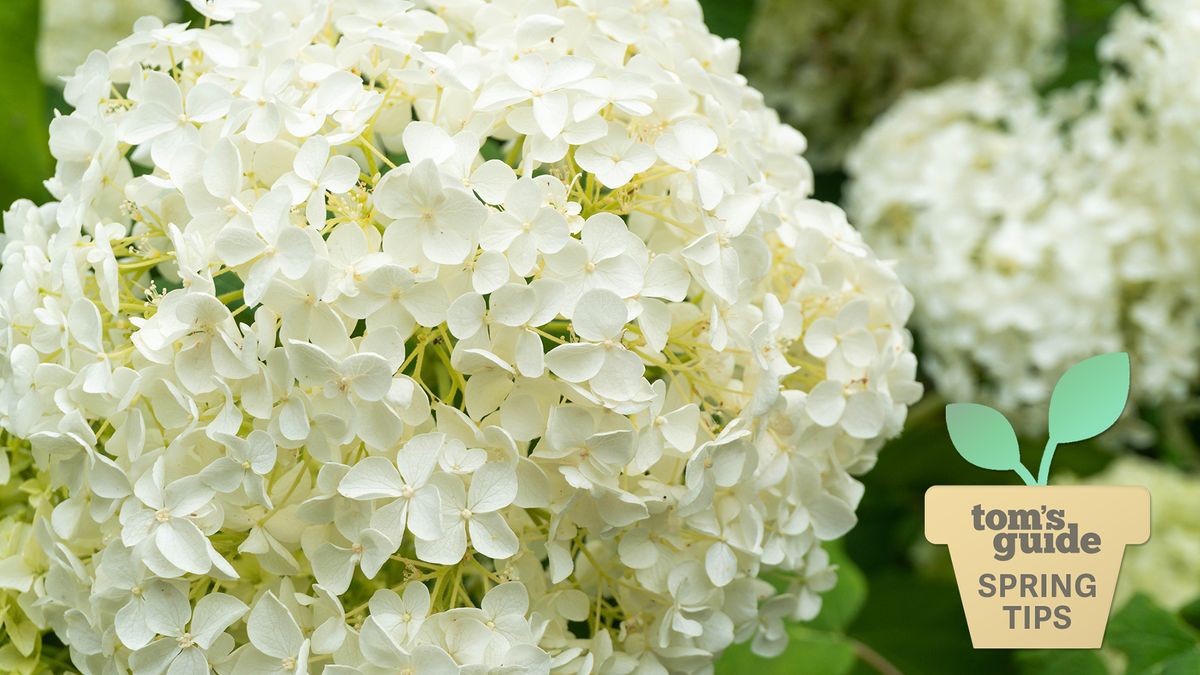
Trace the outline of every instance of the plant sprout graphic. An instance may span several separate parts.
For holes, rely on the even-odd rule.
[[[1070,368],[1059,380],[1052,394],[1049,409],[1049,435],[1036,479],[1021,462],[1016,432],[1002,413],[983,404],[959,403],[946,406],[946,420],[951,439],[958,453],[969,462],[984,469],[1016,472],[1027,485],[1046,485],[1057,445],[1085,440],[1099,435],[1115,423],[1126,406],[1130,384],[1130,367],[1127,352],[1105,354],[1087,359]]]

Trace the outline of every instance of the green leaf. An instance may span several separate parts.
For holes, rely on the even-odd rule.
[[[48,147],[48,122],[45,116],[45,89],[39,77],[36,61],[36,43],[39,21],[39,3],[35,0],[3,0],[0,4],[0,85],[4,97],[0,101],[0,126],[4,131],[4,161],[0,163],[0,210],[7,210],[12,201],[21,198],[43,200],[49,198],[41,183],[50,175],[51,163]]]
[[[1200,596],[1183,607],[1180,611],[1180,616],[1195,629],[1200,629]]]
[[[1109,671],[1099,651],[1083,650],[1031,650],[1016,653],[1016,659],[1022,675],[1057,675],[1061,673],[1069,673],[1073,675],[1108,675]]]
[[[1052,394],[1049,411],[1049,436],[1057,443],[1070,443],[1091,438],[1105,431],[1117,421],[1126,405],[1130,383],[1130,367],[1128,354],[1122,352],[1106,354],[1088,359],[1072,367],[1061,377]]]
[[[716,663],[715,671],[717,675],[794,675],[798,673],[813,675],[845,675],[851,671],[856,661],[856,655],[852,642],[836,634],[812,630],[799,626],[790,626],[790,642],[784,653],[774,659],[766,659],[753,654],[748,644],[735,645],[726,651]]]
[[[1155,604],[1148,596],[1140,594],[1133,597],[1110,621],[1105,644],[1125,654],[1129,661],[1127,671],[1128,675],[1161,672],[1173,660],[1197,649],[1199,635],[1188,627],[1181,619]]]
[[[1200,646],[1181,655],[1168,660],[1152,671],[1156,675],[1195,675],[1200,672]]]
[[[956,449],[965,460],[981,468],[998,471],[1011,470],[1020,464],[1020,451],[1015,431],[1003,414],[987,406],[970,403],[956,403],[946,407],[946,421],[950,437]]]

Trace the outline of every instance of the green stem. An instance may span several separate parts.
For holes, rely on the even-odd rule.
[[[1038,484],[1034,477],[1024,465],[1018,462],[1013,469],[1021,478],[1027,486],[1033,486]]]
[[[1042,457],[1039,470],[1037,485],[1048,485],[1049,470],[1057,447],[1057,443],[1051,436],[1047,441]]]
[[[848,638],[851,644],[857,657],[865,664],[878,673],[882,675],[902,675],[901,671],[878,652],[863,642],[854,638]]]

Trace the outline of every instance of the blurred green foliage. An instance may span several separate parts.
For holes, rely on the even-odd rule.
[[[45,102],[45,91],[39,77],[36,62],[36,41],[39,18],[38,0],[0,0],[0,97],[0,117],[4,136],[3,157],[0,167],[0,210],[6,209],[11,202],[22,197],[41,199],[47,198],[42,182],[51,172]]]
[[[1054,88],[1070,86],[1080,82],[1096,79],[1101,71],[1096,55],[1097,44],[1106,31],[1111,17],[1120,6],[1126,3],[1122,0],[1067,0],[1065,16],[1065,63],[1062,73],[1050,86]]]
[[[700,0],[705,16],[706,23],[713,32],[724,37],[742,39],[749,24],[757,3],[753,0]]]
[[[1139,595],[1130,600],[1111,620],[1106,638],[1106,644],[1123,653],[1127,660],[1126,675],[1136,675],[1153,673],[1179,675],[1200,673],[1200,635],[1182,619],[1158,607],[1148,597]]]

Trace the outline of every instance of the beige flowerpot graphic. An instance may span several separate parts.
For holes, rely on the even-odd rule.
[[[1125,546],[1145,543],[1149,539],[1150,497],[1145,487],[1057,486],[1053,487],[991,486],[936,486],[926,493],[926,537],[931,543],[948,545],[972,640],[975,648],[1099,648],[1102,644]]]
[[[1098,436],[1116,422],[1126,405],[1129,387],[1129,356],[1118,352],[1088,359],[1066,371],[1051,395],[1047,441],[1036,477],[1022,464],[1016,434],[1002,413],[983,405],[964,403],[947,406],[947,426],[954,445],[963,458],[981,468],[1015,472],[1028,487],[990,486],[936,486],[926,492],[926,537],[931,543],[948,545],[973,644],[977,648],[1099,648],[1102,644],[1125,547],[1145,543],[1150,535],[1150,494],[1144,487],[1046,486],[1057,446]]]

